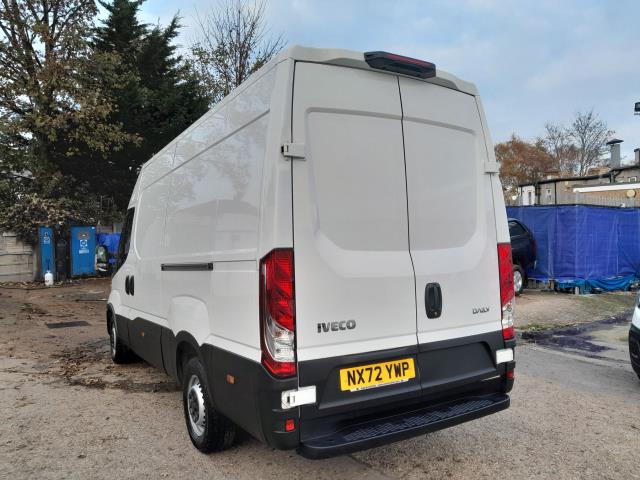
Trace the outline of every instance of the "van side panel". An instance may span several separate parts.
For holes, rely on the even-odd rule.
[[[292,187],[291,184],[292,162],[281,154],[281,147],[283,143],[291,141],[291,118],[293,89],[294,63],[291,59],[277,65],[275,84],[269,113],[270,119],[267,131],[267,146],[265,158],[261,204],[258,255],[258,259],[262,258],[274,248],[293,248]]]
[[[271,96],[274,88],[276,68],[272,68],[260,78],[246,86],[240,94],[226,102],[180,140],[176,152],[176,167],[170,175],[171,193],[168,204],[163,250],[163,263],[170,265],[191,264],[212,265],[210,270],[190,271],[171,269],[162,272],[164,304],[168,315],[170,328],[176,334],[182,330],[190,331],[199,343],[209,343],[259,362],[258,283],[257,256],[264,160],[266,151]]]
[[[490,175],[493,200],[496,230],[496,239],[497,243],[510,243],[510,237],[502,187],[498,173],[493,173]],[[488,162],[491,163],[496,163],[496,159],[493,142],[491,137],[481,99],[480,97],[476,96],[476,103],[479,114],[484,136]]]
[[[181,347],[196,352],[207,372],[212,399],[218,410],[254,436],[280,448],[293,448],[299,441],[298,432],[284,432],[285,415],[280,406],[280,391],[296,388],[298,379],[274,380],[260,364],[258,269],[259,257],[273,248],[292,246],[291,165],[281,154],[280,145],[289,138],[293,68],[291,60],[272,65],[251,78],[183,133],[145,166],[139,178],[131,204],[136,210],[132,239],[133,247],[126,262],[116,275],[115,284],[122,294],[125,277],[135,277],[135,293],[116,305],[119,330],[132,349],[146,360],[178,379],[180,372],[176,354]],[[227,374],[235,377],[236,383],[226,382]]]

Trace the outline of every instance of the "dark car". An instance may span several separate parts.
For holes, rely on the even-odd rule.
[[[521,293],[527,280],[526,273],[529,268],[535,268],[537,247],[535,239],[531,231],[521,222],[515,219],[508,219],[509,230],[511,239],[512,255],[514,278],[514,288],[517,296]]]

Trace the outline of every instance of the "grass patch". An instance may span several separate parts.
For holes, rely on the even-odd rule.
[[[534,322],[528,324],[521,327],[516,327],[517,330],[524,332],[541,332],[554,329],[558,329],[572,327],[579,325],[579,323],[572,322],[570,323],[538,323]]]

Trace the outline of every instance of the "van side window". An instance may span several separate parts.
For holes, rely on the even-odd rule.
[[[129,252],[131,236],[132,227],[134,216],[135,208],[132,208],[127,211],[127,213],[118,247],[118,258],[117,269],[119,269],[125,262]]]
[[[509,223],[509,231],[511,236],[524,235],[526,232],[522,226],[522,225],[517,222],[512,221],[510,222]]]

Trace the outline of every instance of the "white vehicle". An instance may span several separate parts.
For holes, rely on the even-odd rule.
[[[284,50],[143,166],[130,202],[108,305],[107,323],[114,362],[126,361],[132,351],[182,384],[186,424],[193,444],[204,453],[230,446],[237,426],[277,449],[296,449],[305,456],[316,458],[349,452],[441,429],[508,408],[514,370],[513,281],[509,233],[496,161],[476,87],[436,69],[434,64],[383,52],[364,53],[293,46]]]
[[[629,346],[630,360],[633,369],[640,379],[640,292],[636,300],[636,305],[633,312],[632,321],[630,328],[628,342],[629,340]]]

